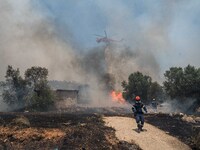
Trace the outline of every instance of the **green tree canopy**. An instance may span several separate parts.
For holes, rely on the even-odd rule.
[[[182,86],[184,96],[189,97],[196,97],[196,98],[200,96],[200,69],[196,69],[194,66],[188,65],[188,66],[184,68],[184,72],[183,81],[184,81]]]
[[[155,98],[156,99],[162,101],[163,100],[165,95],[163,89],[163,87],[157,82],[152,82],[149,90],[148,97],[151,99]]]
[[[200,69],[197,69],[193,66],[189,65],[183,69],[180,67],[172,67],[168,70],[166,71],[164,75],[166,79],[163,84],[166,92],[171,98],[199,98],[200,94]]]
[[[54,93],[53,93],[45,80],[41,80],[40,83],[36,84],[35,87],[38,90],[34,92],[33,93],[31,97],[30,96],[31,109],[38,111],[44,111],[48,110],[49,106],[52,106],[54,103],[55,96]]]
[[[28,107],[33,109],[38,110],[44,111],[48,109],[49,106],[53,104],[54,100],[55,97],[48,84],[47,78],[48,74],[48,70],[46,68],[38,67],[34,67],[30,68],[25,71],[25,79],[24,79],[20,76],[20,72],[19,69],[14,70],[12,66],[8,66],[8,68],[5,76],[6,80],[5,82],[0,85],[3,86],[3,98],[5,102],[11,106],[14,106],[18,108],[23,108]]]
[[[29,84],[37,84],[41,81],[46,81],[48,76],[48,71],[46,68],[38,67],[34,67],[36,66],[32,67],[26,70],[25,73],[25,80],[28,81]]]
[[[46,68],[38,67],[31,67],[25,71],[25,79],[32,90],[32,95],[29,100],[29,104],[33,109],[42,111],[42,110],[44,111],[48,109],[48,106],[52,105],[55,97],[48,84],[47,78],[48,76],[48,71]]]
[[[151,85],[152,80],[150,76],[144,75],[140,72],[136,72],[131,74],[130,74],[128,78],[128,82],[124,81],[122,82],[123,92],[123,96],[126,100],[130,101],[137,95],[138,95],[145,101],[147,101],[148,97],[148,93]]]
[[[183,74],[184,76],[183,69],[180,67],[171,67],[170,70],[166,71],[164,74],[165,77],[167,81],[166,81],[163,83],[165,90],[167,94],[168,95],[172,98],[179,97],[182,95],[182,91],[183,83],[184,82],[183,79]]]
[[[3,92],[2,94],[4,102],[5,102],[12,107],[14,107],[14,108],[18,106],[19,107],[24,107],[26,95],[27,93],[26,85],[26,81],[22,79],[21,75],[20,77],[20,73],[19,69],[13,69],[13,67],[9,65],[7,69],[6,76],[5,75],[6,81],[6,82],[1,85],[5,88],[3,88]]]

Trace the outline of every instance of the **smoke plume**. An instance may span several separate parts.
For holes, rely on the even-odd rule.
[[[176,100],[171,101],[173,100],[166,100],[165,102],[161,103],[159,108],[158,109],[159,112],[166,113],[194,113],[192,112],[195,111],[190,108],[193,107],[196,100],[194,99],[188,99],[182,100],[181,104],[180,101],[181,100],[178,100],[174,99]]]
[[[102,104],[107,95],[106,91],[113,88],[121,90],[121,82],[127,79],[130,74],[136,71],[139,71],[151,77],[161,83],[163,80],[163,72],[171,66],[184,66],[188,64],[200,66],[199,55],[199,29],[200,1],[158,1],[154,0],[150,2],[139,0],[131,1],[113,0],[105,1],[107,0],[66,1],[62,0],[58,2],[51,0],[36,1],[26,0],[19,1],[11,0],[4,1],[0,0],[0,71],[0,80],[4,80],[5,73],[8,65],[12,65],[15,68],[19,68],[22,74],[28,68],[35,66],[46,67],[49,71],[49,80],[58,80],[75,81],[84,84],[89,84],[91,87],[93,100],[98,99]],[[109,44],[101,43],[97,46],[93,34],[102,34],[106,30],[109,38],[116,40],[125,39],[121,42],[114,42]],[[112,81],[109,86],[106,85],[108,77]]]

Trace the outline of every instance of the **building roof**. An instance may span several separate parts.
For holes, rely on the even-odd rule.
[[[48,83],[52,90],[79,90],[81,85],[82,84],[79,84],[75,82],[62,81],[52,80],[53,81],[48,81]]]

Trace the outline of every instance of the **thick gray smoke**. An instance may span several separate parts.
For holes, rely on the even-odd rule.
[[[194,110],[191,109],[193,106],[196,100],[194,99],[185,99],[184,101],[183,99],[181,103],[180,102],[181,100],[167,100],[159,105],[158,110],[158,112],[167,113],[193,113]]]
[[[163,74],[169,67],[176,66],[185,66],[189,64],[199,66],[200,62],[198,58],[199,54],[199,32],[200,34],[199,25],[200,23],[198,15],[200,15],[200,1],[189,1],[185,0],[181,1],[159,1],[155,0],[151,1],[136,0],[131,2],[129,1],[126,3],[120,0],[116,1],[112,0],[108,1],[103,1],[99,0],[96,2],[104,14],[108,22],[107,30],[110,32],[115,34],[115,37],[122,37],[125,39],[124,43],[129,46],[130,46],[132,51],[137,51],[140,53],[140,57],[136,59],[140,61],[139,65],[136,61],[135,67],[141,66],[138,69],[143,72],[152,76],[155,80],[159,81],[163,81]]]
[[[194,65],[200,65],[198,51],[199,45],[198,38],[200,30],[196,31],[198,26],[192,23],[196,18],[194,13],[200,13],[197,8],[200,4],[199,2],[178,1],[172,2],[164,1],[160,2],[156,1],[147,2],[147,1],[124,2],[120,0],[95,0],[97,1],[88,0],[88,2],[79,1],[74,5],[75,2],[59,1],[61,2],[47,1],[39,2],[41,1],[22,0],[18,1],[12,0],[0,0],[0,75],[0,80],[4,80],[5,73],[8,65],[12,65],[15,68],[19,68],[22,74],[28,68],[35,66],[46,67],[49,71],[49,80],[58,80],[75,81],[84,84],[90,84],[92,91],[92,99],[94,99],[94,103],[102,103],[106,102],[107,90],[113,88],[121,91],[121,82],[127,79],[130,73],[138,71],[150,76],[155,80],[162,82],[163,78],[163,72],[170,67],[176,65],[180,66],[189,64]],[[118,42],[107,45],[93,46],[93,48],[87,48],[82,46],[80,40],[90,43],[88,34],[92,34],[97,33],[95,27],[103,22],[107,25],[103,25],[109,33],[113,33],[114,39],[119,39],[124,38],[124,42]],[[108,78],[114,81],[108,87],[105,85]],[[68,3],[72,3],[74,8],[68,8]],[[62,9],[62,15],[57,13],[59,9]],[[101,32],[105,29],[100,28]],[[64,30],[61,24],[65,27]]]
[[[159,66],[155,58],[152,54],[147,51],[146,52],[135,49],[137,50],[135,50],[129,47],[123,46],[125,45],[113,44],[108,44],[110,45],[99,47],[97,47],[89,51],[83,56],[83,63],[80,63],[85,65],[82,66],[87,73],[84,74],[90,73],[95,74],[95,76],[99,79],[106,74],[108,74],[112,76],[115,82],[114,81],[113,87],[114,89],[121,90],[121,83],[123,80],[127,80],[128,76],[132,73],[136,71],[140,71],[144,73],[153,77],[157,77],[156,73],[160,71]]]
[[[1,29],[0,42],[0,62],[0,66],[1,72],[0,79],[3,80],[8,65],[13,65],[14,68],[19,68],[22,72],[28,68],[32,66],[40,66],[48,68],[50,72],[50,78],[54,78],[59,80],[66,79],[78,79],[78,76],[74,72],[70,72],[74,69],[72,65],[76,57],[74,52],[69,43],[64,42],[59,38],[58,34],[55,29],[53,22],[40,13],[36,11],[37,9],[32,7],[30,1],[24,0],[17,2],[13,0],[6,1],[0,1],[0,16],[1,14],[0,21]]]
[[[28,68],[32,66],[40,66],[48,68],[49,72],[49,79],[61,80],[74,81],[81,83],[86,83],[91,85],[92,93],[92,98],[96,102],[96,98],[101,104],[105,101],[107,93],[105,93],[105,89],[101,87],[100,78],[107,72],[103,68],[102,64],[104,59],[105,58],[103,54],[93,53],[94,50],[82,56],[74,50],[69,42],[60,38],[52,19],[47,17],[43,14],[37,11],[37,8],[33,7],[30,1],[23,0],[19,3],[12,0],[6,1],[0,1],[1,11],[0,23],[1,25],[0,46],[0,51],[1,55],[0,64],[1,74],[0,79],[4,80],[5,73],[8,65],[11,65],[15,68],[19,68],[22,74]],[[84,61],[85,67],[81,66]]]
[[[19,1],[11,0],[5,1],[1,0],[0,3],[0,53],[0,68],[1,72],[0,77],[0,81],[5,80],[4,76],[8,65],[11,65],[15,68],[19,68],[21,72],[21,75],[23,75],[24,71],[32,66],[38,66],[45,67],[49,69],[49,79],[66,80],[73,80],[80,81],[81,79],[77,70],[73,65],[76,61],[76,55],[73,50],[69,43],[60,39],[53,22],[44,15],[37,11],[37,9],[31,5],[31,1],[27,0],[23,0]],[[1,105],[1,110],[5,110],[5,106]]]

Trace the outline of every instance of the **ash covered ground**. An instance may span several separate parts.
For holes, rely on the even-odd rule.
[[[70,109],[74,110],[70,112],[69,109],[65,112],[56,112],[36,113],[38,112],[30,113],[20,113],[14,112],[0,113],[0,149],[26,149],[33,150],[37,149],[42,150],[46,149],[48,150],[57,149],[61,150],[70,149],[115,149],[136,150],[140,149],[139,146],[134,143],[129,143],[124,141],[120,141],[116,138],[114,129],[109,127],[105,126],[102,120],[102,116],[121,116],[134,117],[126,109],[114,107],[114,108],[72,108]],[[195,148],[191,137],[193,133],[192,132],[192,127],[195,125],[200,125],[200,122],[189,122],[182,119],[183,116],[179,115],[159,114],[147,114],[145,118],[147,122],[165,131],[169,134],[176,137],[188,145],[192,148]],[[77,109],[77,112],[74,111]]]

